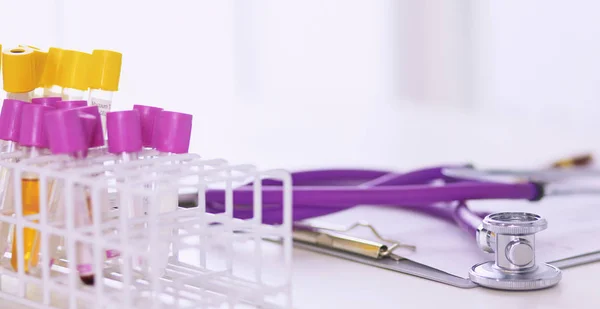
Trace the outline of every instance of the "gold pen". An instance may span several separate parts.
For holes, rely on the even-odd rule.
[[[395,242],[389,246],[385,244],[346,235],[336,232],[341,231],[346,232],[358,226],[368,226],[378,238],[381,239],[380,235],[374,229],[371,225],[363,223],[357,223],[348,229],[338,230],[307,225],[295,224],[293,232],[293,240],[311,245],[352,253],[376,259],[388,257],[397,260],[403,259],[392,252],[399,247],[405,247],[415,251],[415,246],[405,245]]]
[[[293,237],[294,241],[298,241],[309,244],[340,250],[378,259],[382,257],[382,253],[386,252],[388,249],[386,245],[374,242],[340,234],[332,232],[328,232],[306,229],[295,229],[293,232]]]

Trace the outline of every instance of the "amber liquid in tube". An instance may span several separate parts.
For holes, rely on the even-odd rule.
[[[39,179],[24,178],[22,181],[22,208],[23,216],[39,214]],[[28,272],[30,268],[37,266],[39,255],[40,243],[36,241],[38,232],[36,229],[28,228],[23,228],[23,247],[24,253],[23,255],[25,272]],[[17,234],[14,230],[13,235],[11,263],[13,269],[18,270],[18,257]]]

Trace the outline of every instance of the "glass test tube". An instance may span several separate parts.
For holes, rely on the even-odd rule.
[[[61,84],[60,73],[62,69],[62,62],[63,50],[59,48],[54,47],[50,47],[48,51],[44,68],[43,72],[40,79],[40,86],[43,87],[43,97],[61,97],[62,93],[62,86],[58,85]]]
[[[26,103],[18,100],[5,99],[0,114],[0,139],[3,144],[3,152],[13,152],[19,150],[18,143],[21,119],[22,109]],[[0,211],[3,216],[12,216],[14,213],[14,195],[12,174],[8,168],[0,168]],[[11,224],[4,222],[0,222],[0,257],[3,258],[6,252],[10,252],[9,243],[9,239],[11,228]]]
[[[37,88],[33,92],[32,96],[35,98],[44,97],[44,88],[41,84],[41,78],[45,67],[45,63],[48,55],[48,53],[34,46],[28,45],[19,45],[19,47],[26,48],[33,50],[35,65],[35,73]]]
[[[45,114],[55,108],[38,104],[25,104],[22,108],[22,113],[19,136],[19,143],[28,158],[33,158],[42,155],[48,147],[47,139],[45,133],[45,128],[43,122]],[[40,211],[40,188],[38,175],[34,173],[24,173],[21,175],[22,211],[22,216],[37,215]],[[31,228],[24,228],[22,233],[23,253],[21,256],[23,261],[24,272],[29,272],[38,265],[40,249],[40,242],[36,241],[38,238],[39,231]],[[19,268],[18,239],[18,233],[13,229],[13,236],[11,254],[11,265],[16,272]]]
[[[107,113],[108,152],[116,156],[115,164],[137,160],[142,149],[142,142],[140,118],[139,112],[134,110],[125,111],[111,112]],[[142,217],[144,214],[141,201],[135,200],[131,207],[126,210],[128,218]],[[120,253],[114,250],[107,250],[106,255],[108,259],[120,256]],[[134,259],[133,267],[138,268],[140,263],[138,259]],[[118,203],[115,203],[116,208],[118,208]],[[106,194],[112,194],[109,190]],[[119,201],[118,196],[114,200]],[[134,228],[139,228],[142,226],[138,226]]]
[[[142,143],[144,148],[149,149],[154,148],[153,143],[153,133],[155,120],[156,116],[164,109],[160,108],[151,106],[139,105],[134,105],[133,109],[138,111],[140,116],[140,120],[142,133]]]
[[[83,100],[62,100],[58,101],[54,104],[57,109],[70,109],[83,107],[87,106],[87,101]]]
[[[34,50],[20,47],[2,51],[2,63],[3,87],[7,94],[7,98],[28,102],[30,102],[34,90],[38,83],[36,75]]]
[[[89,134],[92,133],[98,119],[75,109],[69,109],[65,110],[57,110],[49,113],[45,116],[46,128],[52,128],[51,134],[47,137],[52,154],[66,154],[70,156],[71,162],[65,168],[84,166],[88,163],[84,160],[87,155],[88,147]],[[86,188],[80,185],[75,185],[73,189],[74,196],[64,196],[64,194],[56,194],[61,201],[57,206],[64,208],[68,205],[72,205],[71,216],[69,216],[69,209],[64,209],[65,214],[64,219],[72,218],[73,222],[65,221],[67,227],[71,226],[77,228],[92,224],[92,216],[87,196]],[[80,279],[86,284],[94,284],[93,254],[91,245],[70,239],[67,245],[74,245],[75,261],[71,260],[68,263],[76,263],[76,268],[79,273]],[[63,191],[63,186],[56,185],[54,191],[59,187],[58,191]],[[67,203],[67,198],[73,199],[72,203]],[[59,212],[54,209],[56,217]]]
[[[90,135],[88,157],[93,157],[106,154],[104,134],[102,125],[101,120],[101,114],[99,110],[98,106],[92,106],[88,105],[88,106],[77,107],[76,109],[79,111],[90,115],[99,120],[94,125],[93,133]]]
[[[61,101],[63,99],[59,96],[57,97],[43,97],[33,98],[31,101],[32,104],[37,104],[50,107],[57,108],[57,102]]]
[[[86,155],[88,158],[92,153],[93,151],[102,148],[104,145],[104,140],[100,120],[99,122],[100,116],[97,106],[86,106],[87,101],[62,101],[56,102],[57,109],[62,110],[70,109],[75,111],[80,114],[85,114],[98,121],[87,123],[92,126],[88,128],[84,128],[86,141],[89,148]],[[62,196],[63,188],[62,183],[57,183],[53,185],[50,195],[50,212],[54,213],[56,220],[61,220],[64,216],[63,210],[61,206],[64,202],[64,197]],[[55,257],[59,260],[63,260],[65,256],[65,248],[64,239],[57,237],[51,238],[52,248],[56,248]],[[86,199],[88,204],[90,204],[89,195]],[[108,205],[108,201],[104,204]],[[104,212],[106,209],[102,208]]]
[[[106,50],[93,50],[91,59],[90,80],[90,86],[89,101],[91,106],[98,106],[100,112],[105,136],[106,134],[106,116],[111,110],[113,95],[118,89],[120,78],[122,58],[122,54],[114,51]]]
[[[189,150],[189,146],[191,135],[193,117],[189,114],[167,111],[161,111],[155,117],[153,131],[153,145],[159,153],[160,156],[164,156],[187,153]],[[161,192],[161,197],[158,203],[158,213],[166,213],[178,210],[178,190],[165,192]],[[156,254],[161,254],[158,266],[160,270],[164,270],[168,262],[169,254],[163,254],[170,252],[170,243],[159,242],[159,246],[155,249]],[[168,238],[172,235],[173,231],[168,228],[161,228],[159,232],[159,238],[163,239]],[[160,183],[156,182],[149,189],[157,191],[162,189]],[[148,205],[152,205],[148,201]]]
[[[62,94],[63,100],[87,100],[87,97],[89,85],[89,72],[91,55],[87,53],[71,50],[63,50],[62,55],[60,77],[62,87],[63,85]]]

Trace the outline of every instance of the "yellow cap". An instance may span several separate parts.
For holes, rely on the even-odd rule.
[[[122,54],[118,52],[107,50],[93,50],[92,55],[92,62],[90,74],[90,88],[111,91],[117,91],[119,84],[121,70]]]
[[[91,55],[83,52],[71,50],[63,50],[62,61],[61,60],[62,65],[60,71],[60,83],[57,85],[67,88],[71,88],[81,90],[87,90],[89,87],[89,76]]]
[[[2,54],[3,63],[2,72],[4,83],[4,91],[12,93],[24,93],[29,92],[35,89],[37,85],[34,54],[32,49],[19,47],[3,51]]]
[[[26,45],[19,45],[20,47],[32,49],[34,53],[35,65],[36,75],[36,79],[38,82],[38,86],[43,86],[40,82],[44,70],[45,64],[48,54],[47,52],[43,51],[38,48],[34,46]]]
[[[42,75],[40,81],[40,85],[44,87],[50,87],[54,85],[58,85],[60,82],[60,71],[61,67],[62,57],[63,50],[59,48],[54,47],[50,47],[47,55]]]

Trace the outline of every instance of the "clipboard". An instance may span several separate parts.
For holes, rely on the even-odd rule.
[[[341,231],[328,228],[306,225],[297,225],[294,230],[294,246],[299,248],[344,259],[359,263],[410,275],[464,289],[479,287],[469,279],[453,275],[431,267],[395,255],[388,245],[372,241],[344,235]],[[600,261],[600,251],[598,251],[550,262],[550,264],[562,269]],[[378,238],[390,243],[390,240],[382,239],[375,228],[367,223],[357,223],[345,230],[350,230],[358,226],[368,226]]]

